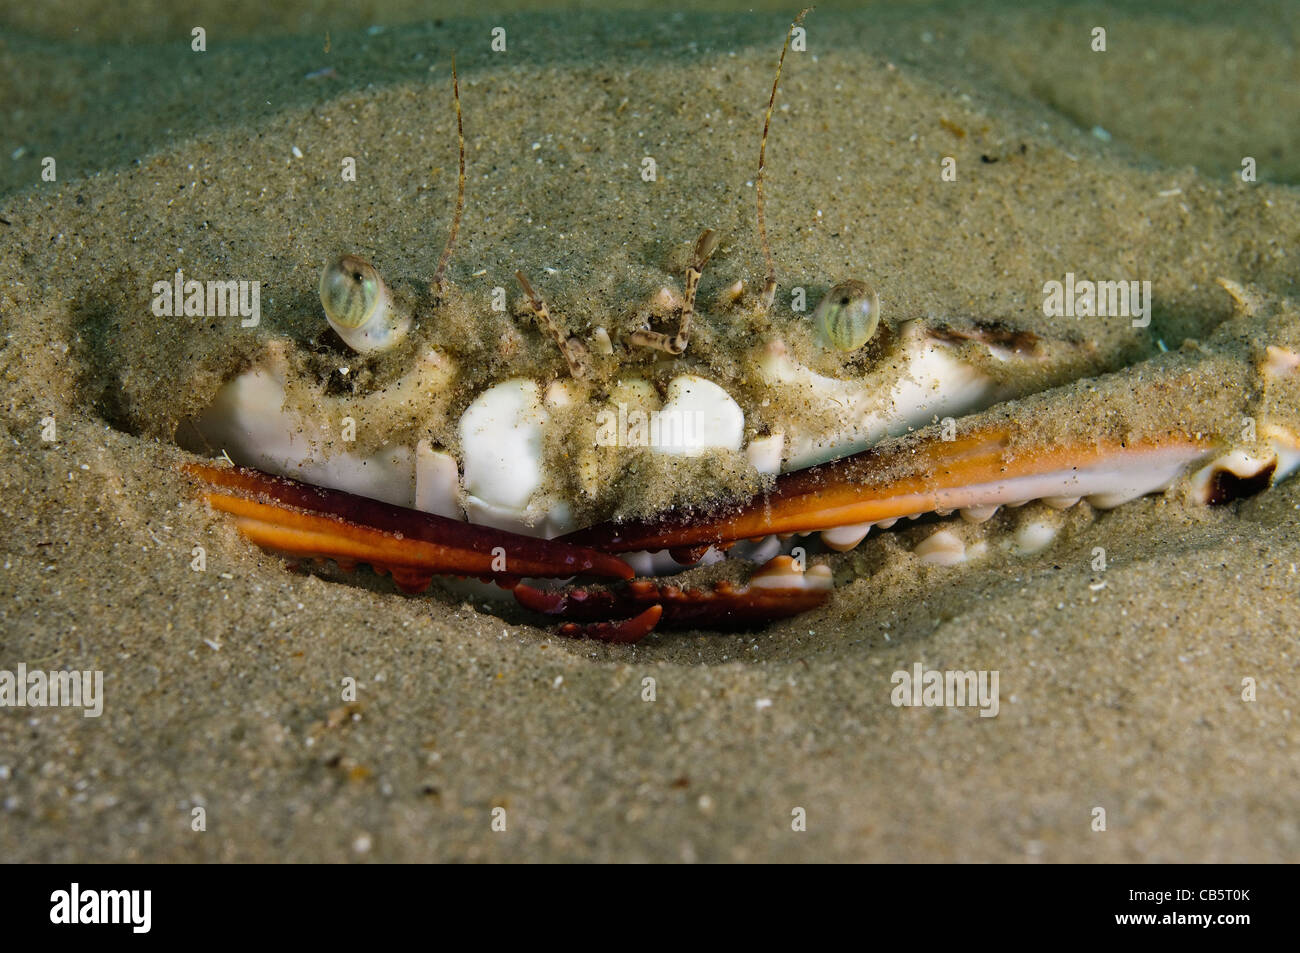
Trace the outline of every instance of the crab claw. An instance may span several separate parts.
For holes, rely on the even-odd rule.
[[[566,542],[612,552],[693,548],[770,535],[855,527],[864,535],[871,525],[935,511],[978,510],[1039,499],[1087,497],[1102,509],[1162,489],[1215,449],[1213,441],[1174,432],[1155,439],[1136,441],[1104,440],[1074,444],[1045,443],[1015,432],[1003,421],[974,428],[952,440],[942,439],[936,427],[838,460],[778,477],[774,490],[710,514],[675,509],[645,520],[602,524],[564,536]]]
[[[598,551],[479,526],[245,468],[186,463],[183,471],[209,485],[204,497],[213,508],[235,515],[238,529],[257,545],[296,557],[330,558],[347,567],[361,562],[392,575],[398,585],[409,592],[426,588],[435,573],[485,577],[510,586],[520,577],[568,577],[583,574],[630,580],[634,571],[620,559]]]
[[[608,621],[583,623],[569,622],[561,625],[557,631],[563,636],[577,638],[586,638],[618,644],[634,644],[654,629],[663,614],[663,606],[655,604],[632,618],[625,620],[612,622]]]
[[[724,581],[707,590],[690,590],[641,578],[620,586],[603,590],[576,589],[548,592],[521,583],[513,591],[521,605],[536,612],[569,620],[560,630],[561,634],[602,638],[600,626],[584,627],[577,623],[633,617],[633,621],[644,619],[646,608],[662,607],[662,625],[675,627],[696,626],[711,628],[754,626],[793,616],[820,606],[827,598],[833,584],[828,566],[812,566],[804,573],[789,556],[777,556],[757,571],[746,585],[739,587]],[[634,638],[621,638],[616,641],[633,642]]]

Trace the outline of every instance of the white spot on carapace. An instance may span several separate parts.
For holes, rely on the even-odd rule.
[[[549,418],[536,382],[524,379],[512,379],[489,388],[471,403],[459,421],[466,508],[472,522],[523,532],[531,531],[526,507],[543,482],[543,433]]]
[[[712,449],[739,451],[743,442],[744,415],[736,401],[720,386],[704,378],[693,375],[682,375],[669,382],[666,401],[660,413],[660,439],[652,450],[671,455],[698,456]]]
[[[460,483],[457,462],[449,453],[434,450],[429,441],[421,439],[417,444],[415,467],[415,489],[414,508],[426,512],[457,519],[464,519],[458,500]]]
[[[780,472],[785,441],[784,432],[777,432],[767,436],[757,437],[750,441],[746,449],[747,458],[752,466],[760,473],[774,475]]]
[[[603,327],[597,327],[593,332],[591,338],[591,349],[594,353],[606,356],[613,355],[613,346],[608,331]]]
[[[1300,367],[1300,354],[1283,347],[1270,344],[1266,349],[1266,357],[1263,370],[1267,376],[1278,378],[1285,377],[1295,373]]]

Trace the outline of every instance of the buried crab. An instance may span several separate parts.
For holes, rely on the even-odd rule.
[[[692,337],[700,279],[719,242],[707,229],[692,248],[682,293],[665,288],[614,326],[574,335],[522,273],[516,275],[537,333],[454,318],[476,308],[444,281],[464,203],[464,136],[459,191],[452,231],[427,294],[391,288],[363,258],[346,254],[324,268],[319,289],[326,318],[350,356],[346,373],[331,358],[268,340],[257,362],[223,385],[193,426],[200,443],[240,465],[188,464],[214,508],[234,515],[240,532],[263,547],[301,559],[331,559],[346,569],[364,562],[413,592],[444,575],[482,579],[510,591],[523,607],[559,620],[562,634],[633,643],[658,626],[751,626],[810,610],[829,598],[833,574],[825,561],[808,564],[807,547],[784,552],[791,539],[817,532],[826,550],[849,551],[873,529],[928,514],[986,521],[1000,508],[1039,500],[1062,510],[1082,500],[1100,510],[1167,489],[1210,505],[1261,490],[1300,469],[1300,325],[1292,303],[1221,280],[1235,311],[1208,339],[1133,360],[1130,350],[1080,336],[1054,338],[998,321],[893,317],[863,281],[840,281],[823,295],[810,320],[773,309],[776,280],[763,222],[763,157],[789,33],[766,112],[756,185],[759,235],[769,267],[758,295],[736,282],[716,296],[708,335]],[[696,589],[659,578],[687,566],[721,564],[724,552],[762,565],[745,583],[729,579]],[[968,555],[959,535],[941,529],[924,544],[931,560],[956,562]]]

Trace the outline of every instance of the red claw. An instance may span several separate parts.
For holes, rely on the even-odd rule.
[[[662,606],[664,625],[678,627],[697,626],[711,628],[755,626],[808,611],[823,604],[830,592],[830,570],[813,568],[808,574],[795,574],[791,558],[780,556],[759,570],[747,585],[740,587],[724,581],[707,590],[686,590],[674,585],[639,579],[609,589],[591,590],[582,588],[565,591],[542,590],[523,584],[514,588],[515,597],[523,606],[539,613],[578,622],[626,618],[643,612],[647,606]]]
[[[630,580],[633,569],[617,557],[594,550],[475,525],[249,469],[187,464],[183,470],[212,487],[204,495],[213,508],[235,515],[241,532],[260,546],[293,556],[334,559],[342,565],[363,562],[390,574],[405,591],[423,590],[435,573],[489,578],[508,586],[522,576],[549,577],[592,575]]]
[[[630,619],[614,622],[607,621],[584,623],[570,622],[562,624],[558,630],[559,634],[569,637],[580,638],[589,638],[616,644],[634,644],[652,631],[658,623],[663,612],[662,606],[655,604]]]
[[[239,531],[263,548],[301,558],[331,558],[347,570],[365,562],[409,593],[424,589],[435,574],[478,577],[511,589],[524,607],[561,619],[560,634],[622,644],[636,643],[662,622],[676,626],[731,627],[760,625],[816,608],[826,600],[832,581],[825,565],[802,572],[788,556],[775,557],[741,588],[723,581],[706,590],[684,590],[677,586],[634,577],[633,569],[614,555],[556,540],[544,540],[462,522],[248,469],[187,463],[183,470],[208,485],[204,498],[215,509],[235,515]],[[602,576],[627,582],[602,590],[543,591],[518,582],[521,577],[568,577],[582,575]]]

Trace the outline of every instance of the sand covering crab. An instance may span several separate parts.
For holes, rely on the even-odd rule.
[[[928,514],[986,521],[1000,507],[1040,500],[1063,510],[1083,499],[1100,510],[1173,487],[1208,505],[1257,491],[1300,469],[1300,327],[1292,303],[1220,280],[1236,311],[1210,338],[1144,357],[1087,337],[1050,338],[998,321],[894,317],[865,283],[851,279],[832,286],[809,317],[772,308],[776,282],[763,223],[763,152],[789,39],[787,34],[766,114],[757,181],[759,226],[769,270],[757,295],[737,281],[715,297],[705,323],[695,315],[698,283],[719,238],[706,229],[689,254],[683,292],[664,288],[614,326],[574,336],[523,273],[516,275],[536,331],[519,331],[507,316],[466,300],[444,280],[465,196],[463,134],[456,221],[433,280],[417,292],[389,285],[367,261],[347,254],[326,266],[319,297],[340,345],[332,354],[302,353],[285,341],[268,341],[258,362],[224,385],[193,426],[205,445],[239,465],[189,464],[213,507],[235,515],[240,532],[264,547],[296,557],[368,564],[411,592],[425,588],[435,575],[476,577],[509,590],[524,607],[559,619],[562,633],[632,643],[662,623],[706,627],[758,624],[812,609],[829,597],[833,574],[809,549],[849,550],[876,528]],[[727,577],[694,589],[657,578],[695,564]],[[964,559],[961,541],[934,534],[935,560]],[[553,588],[537,579],[599,579],[599,583]],[[746,582],[735,575],[744,560],[762,565]],[[1145,414],[1125,413],[1137,392]]]

